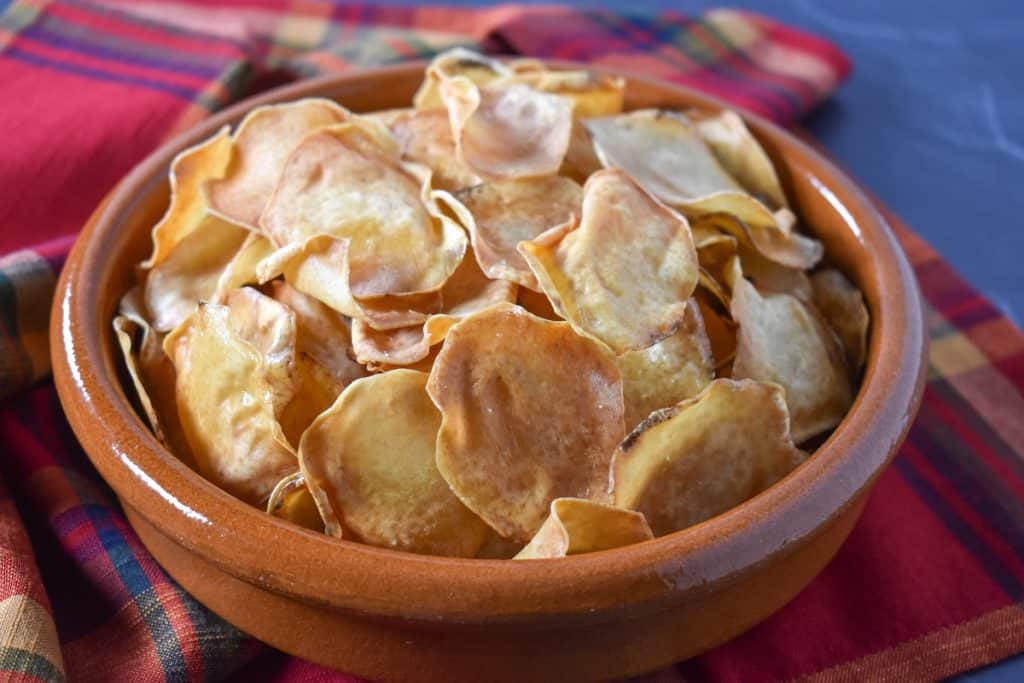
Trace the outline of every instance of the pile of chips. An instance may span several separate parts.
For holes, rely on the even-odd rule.
[[[861,293],[837,270],[821,267],[823,245],[800,231],[770,159],[736,114],[648,110],[623,112],[624,81],[583,71],[552,71],[532,60],[503,62],[455,49],[434,59],[411,108],[359,115],[325,99],[309,99],[255,109],[232,131],[227,128],[177,156],[170,169],[171,205],[152,232],[153,254],[139,266],[140,284],[124,296],[113,326],[142,410],[166,447],[216,486],[269,513],[339,538],[416,553],[485,558],[550,558],[623,546],[696,525],[756,495],[806,460],[805,448],[837,425],[850,407],[866,353],[868,315]]]

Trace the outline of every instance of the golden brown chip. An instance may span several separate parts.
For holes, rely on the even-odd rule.
[[[336,403],[305,432],[300,447],[300,460],[305,478],[327,523],[328,533],[380,546],[427,554],[473,557],[482,544],[488,531],[486,525],[457,499],[439,473],[435,461],[435,448],[441,417],[425,391],[427,374],[409,370],[398,370],[361,379],[348,386]]]
[[[219,276],[212,299],[216,303],[223,303],[227,295],[232,291],[242,286],[257,284],[259,280],[257,270],[258,264],[273,253],[274,249],[272,243],[263,235],[256,233],[248,233],[246,238]]]
[[[575,333],[568,324],[542,320],[511,304],[500,304],[467,317],[452,328],[430,374],[427,390],[444,417],[437,441],[437,467],[456,495],[502,536],[526,543],[542,524],[552,500],[559,497],[582,497],[602,502],[606,499],[609,456],[624,432],[621,378],[610,352],[600,344]]]
[[[331,100],[316,98],[310,98],[282,104],[262,106],[249,112],[232,136],[232,151],[230,163],[223,178],[209,182],[205,187],[212,209],[223,218],[254,231],[259,230],[259,218],[280,177],[286,161],[292,151],[306,135],[318,129],[340,123],[350,117],[349,112]]]
[[[442,80],[440,87],[441,95],[447,109],[459,161],[484,179],[498,180],[555,174],[561,165],[568,148],[573,121],[573,104],[570,98],[541,92],[523,84],[505,80],[478,86],[465,76]]]
[[[296,472],[281,480],[275,487],[271,494],[267,504],[267,512],[272,515],[292,522],[307,529],[320,532],[324,532],[324,522],[306,485],[301,472]]]
[[[426,69],[424,80],[414,96],[413,101],[415,109],[430,109],[444,106],[440,91],[440,84],[444,80],[459,76],[465,77],[477,85],[483,85],[498,78],[510,75],[512,71],[501,62],[465,48],[456,47],[436,55]]]
[[[204,303],[180,326],[165,339],[164,346],[177,371],[176,388],[177,406],[183,429],[200,474],[216,485],[250,504],[263,506],[279,480],[296,469],[296,458],[275,417],[272,391],[266,380],[266,370],[260,353],[231,329],[229,318],[230,312],[225,306]]]
[[[258,265],[259,282],[265,283],[281,275],[297,290],[320,301],[339,313],[364,321],[376,329],[393,329],[423,323],[431,313],[439,312],[442,304],[440,290],[419,294],[358,299],[353,296],[347,285],[349,281],[348,254],[349,240],[336,238],[329,235],[316,235],[300,245],[293,245],[279,250]]]
[[[777,208],[784,207],[788,204],[775,168],[765,151],[751,133],[739,115],[732,111],[726,110],[715,116],[703,118],[695,123],[700,135],[727,172],[747,190],[770,206]]]
[[[617,357],[616,362],[622,376],[624,397],[626,430],[630,431],[655,410],[671,406],[700,392],[714,377],[715,364],[698,303],[692,298],[688,303],[684,320],[674,334],[647,348],[629,352]]]
[[[455,192],[480,183],[481,179],[457,160],[455,143],[451,130],[447,111],[443,108],[420,110],[411,110],[395,116],[388,126],[400,147],[402,158],[422,164],[433,171],[432,184],[438,189]]]
[[[733,376],[738,379],[747,378],[779,384],[785,389],[785,398],[791,418],[793,438],[798,444],[840,423],[852,403],[852,391],[841,348],[831,331],[815,311],[795,297],[785,294],[762,294],[751,284],[741,277],[734,286],[732,301],[732,318],[740,324]]]
[[[632,432],[615,452],[612,468],[613,504],[642,512],[657,537],[700,523],[743,502],[780,480],[805,459],[807,454],[795,447],[790,436],[788,415],[782,390],[777,385],[752,381],[717,379],[697,396],[655,413]]]
[[[723,369],[730,365],[735,356],[738,341],[737,336],[738,325],[732,320],[727,311],[719,307],[709,294],[702,290],[698,289],[693,298],[697,302],[711,349],[717,376],[730,376],[723,373]]]
[[[293,447],[297,448],[303,434],[316,418],[331,406],[347,385],[329,372],[325,367],[318,363],[308,354],[300,352],[295,355],[293,378],[295,391],[291,399],[280,413],[279,422],[287,440]]]
[[[456,197],[462,206],[452,205],[453,210],[468,229],[477,260],[486,275],[493,279],[505,279],[535,290],[540,287],[528,264],[516,249],[519,242],[533,240],[547,230],[566,223],[581,212],[583,189],[573,180],[558,175],[539,178],[504,181],[478,185],[462,192]]]
[[[294,313],[296,324],[296,349],[298,353],[305,354],[344,386],[367,374],[364,368],[353,359],[350,323],[343,316],[314,298],[299,291],[285,282],[273,281],[271,293],[274,299],[286,306]]]
[[[549,515],[533,538],[514,558],[518,560],[529,559],[555,558],[616,548],[652,539],[653,534],[642,513],[576,498],[558,498],[551,502]]]
[[[813,301],[841,341],[846,355],[848,367],[853,374],[858,374],[866,359],[869,316],[862,293],[839,271],[834,269],[825,269],[813,274],[810,279],[813,289]]]
[[[741,244],[750,247],[769,259],[787,267],[799,269],[809,269],[819,262],[824,252],[821,242],[791,230],[795,221],[788,209],[773,212],[751,196],[738,192],[721,192],[680,204],[676,206],[690,221],[717,229],[735,237]]]
[[[512,302],[516,299],[517,285],[504,280],[492,280],[484,275],[472,254],[468,254],[459,267],[441,290],[443,305],[442,312],[430,316],[423,325],[384,331],[375,330],[361,320],[354,320],[352,327],[352,343],[356,358],[359,362],[370,366],[408,366],[423,360],[429,355],[431,347],[443,341],[451,327],[460,320],[470,314],[500,302]]]
[[[397,151],[380,142],[377,132],[360,122],[352,121],[307,136],[291,154],[261,220],[261,226],[285,255],[270,257],[275,262],[291,260],[307,241],[325,236],[347,241],[347,266],[335,264],[337,274],[347,269],[348,280],[334,285],[347,290],[351,297],[363,298],[431,292],[440,288],[462,260],[467,244],[465,232],[435,204],[429,173],[397,162]]]
[[[649,195],[622,170],[607,169],[592,175],[585,186],[581,220],[577,228],[571,224],[549,231],[532,241],[520,243],[519,248],[557,312],[579,332],[601,340],[618,354],[647,347],[672,334],[684,318],[687,300],[696,286],[700,272],[687,220]]]
[[[700,197],[725,190],[741,190],[740,186],[725,170],[704,143],[693,124],[682,114],[675,112],[647,109],[609,117],[588,119],[583,122],[590,134],[598,157],[606,168],[622,168],[649,192],[662,201],[673,206]]]
[[[261,356],[261,367],[271,392],[275,415],[279,417],[284,409],[296,394],[297,382],[295,365],[296,343],[296,329],[295,316],[288,308],[271,298],[250,287],[244,287],[232,291],[224,299],[229,312],[228,322],[236,335],[253,346]]]

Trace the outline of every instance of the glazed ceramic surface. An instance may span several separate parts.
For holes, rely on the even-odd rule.
[[[167,168],[174,155],[261,104],[312,96],[329,97],[358,112],[409,105],[423,71],[420,63],[312,80],[276,90],[223,111],[153,154],[120,183],[87,224],[62,272],[53,309],[51,337],[55,379],[68,419],[93,463],[118,495],[135,530],[165,569],[209,608],[254,636],[290,653],[369,678],[399,680],[597,679],[644,672],[699,653],[741,633],[783,606],[829,562],[858,518],[871,485],[904,439],[921,397],[924,345],[921,305],[912,272],[888,226],[854,184],[819,154],[781,129],[752,116],[746,120],[777,165],[795,210],[838,265],[861,287],[873,318],[866,374],[854,406],[839,427],[808,461],[775,486],[735,509],[682,532],[624,548],[561,559],[524,562],[452,559],[411,555],[338,540],[298,528],[237,501],[198,476],[164,449],[137,415],[128,396],[110,322],[120,298],[133,282],[133,266],[149,254],[151,229],[168,202]],[[627,108],[655,107],[720,109],[723,103],[683,88],[640,77],[628,77]]]

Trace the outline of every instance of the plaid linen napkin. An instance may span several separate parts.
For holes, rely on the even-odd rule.
[[[77,681],[157,680],[336,681],[352,679],[262,646],[205,610],[161,570],[127,524],[111,492],[93,470],[67,425],[48,374],[48,312],[55,279],[75,234],[104,194],[138,161],[167,138],[246,94],[289,79],[422,57],[459,43],[498,52],[588,61],[641,71],[690,85],[784,124],[793,123],[832,91],[848,73],[849,63],[833,45],[759,16],[723,9],[700,15],[629,16],[596,11],[501,6],[485,10],[381,7],[302,0],[88,2],[80,0],[0,2],[0,318],[0,453],[0,675],[14,680]],[[831,566],[785,609],[732,643],[655,676],[659,680],[932,680],[1024,651],[1024,335],[956,275],[932,249],[890,215],[922,284],[932,342],[929,382],[920,416],[895,463],[881,478],[861,521]]]

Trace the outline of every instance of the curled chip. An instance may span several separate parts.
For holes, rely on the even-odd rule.
[[[800,300],[787,294],[762,294],[751,284],[741,277],[734,285],[731,310],[733,318],[740,326],[733,375],[736,379],[747,378],[779,384],[785,389],[785,398],[791,418],[793,439],[798,443],[837,425],[852,404],[852,390],[839,344],[818,313]]]
[[[347,241],[346,264],[334,264],[338,274],[347,269],[347,281],[334,284],[350,292],[352,297],[363,298],[431,292],[440,288],[462,260],[467,242],[464,230],[440,211],[432,195],[429,172],[421,173],[397,161],[397,148],[391,150],[376,129],[354,121],[309,135],[295,148],[285,165],[278,184],[260,221],[265,232],[289,257],[309,239],[324,236]]]
[[[432,184],[438,189],[455,192],[480,183],[481,179],[457,160],[455,143],[446,109],[411,110],[395,115],[388,125],[399,146],[402,158],[422,164],[433,171]]]
[[[169,208],[152,232],[153,250],[150,257],[139,266],[147,272],[143,292],[146,307],[150,313],[153,328],[161,332],[169,331],[182,322],[195,308],[199,301],[211,298],[215,291],[220,274],[247,236],[246,231],[212,214],[202,193],[202,185],[211,179],[220,177],[224,173],[230,154],[230,139],[225,127],[210,139],[180,153],[172,162],[170,174],[171,196]]]
[[[813,290],[813,301],[841,341],[845,352],[849,370],[853,373],[858,373],[865,363],[867,348],[867,333],[869,325],[869,315],[861,293],[840,271],[833,269],[824,269],[812,275],[810,279]]]
[[[627,437],[616,451],[612,463],[612,486],[614,505],[642,512],[656,536],[661,536],[702,522],[743,502],[767,488],[790,472],[806,458],[806,454],[794,446],[789,431],[789,419],[782,390],[776,385],[752,381],[716,379],[699,395],[653,414]]]
[[[768,156],[736,112],[726,110],[714,116],[702,118],[696,122],[697,131],[729,174],[756,197],[773,207],[779,208],[788,206],[777,172]]]
[[[697,255],[686,219],[654,199],[621,170],[609,169],[593,174],[584,188],[581,222],[548,231],[531,242],[522,242],[519,247],[557,313],[571,323],[577,331],[601,340],[618,354],[647,347],[672,334],[684,318],[687,298],[692,294],[700,276]]]
[[[568,149],[573,121],[573,103],[569,98],[541,92],[523,84],[505,80],[478,86],[466,77],[461,76],[442,80],[440,87],[441,95],[447,109],[459,161],[484,179],[497,180],[555,174],[561,165]]]
[[[624,397],[626,431],[631,430],[655,410],[671,406],[700,392],[714,377],[715,363],[698,304],[693,298],[687,303],[686,314],[682,323],[674,334],[647,348],[629,352],[617,357],[616,362],[622,376]]]
[[[324,523],[313,498],[305,484],[302,473],[297,471],[281,480],[275,487],[270,496],[267,505],[267,512],[272,515],[284,519],[311,530],[320,532],[324,532]]]
[[[393,329],[421,323],[429,317],[430,313],[439,311],[442,304],[440,290],[410,295],[376,297],[357,300],[348,287],[349,277],[348,254],[350,240],[336,238],[329,235],[317,235],[300,244],[281,249],[260,263],[257,270],[260,282],[265,283],[283,275],[284,279],[297,290],[323,303],[335,311],[365,322],[376,329]]]
[[[470,316],[452,328],[431,372],[427,390],[444,417],[437,441],[437,467],[456,495],[502,536],[522,542],[528,541],[542,524],[551,501],[561,496],[605,501],[610,454],[624,433],[621,379],[612,355],[601,344],[577,335],[568,324],[542,320],[511,304],[500,304]]]
[[[551,502],[549,515],[533,538],[513,559],[529,559],[554,558],[606,550],[652,539],[653,533],[642,513],[576,498],[558,498]]]
[[[583,195],[581,187],[573,180],[560,176],[550,176],[542,178],[510,180],[478,185],[459,193],[457,198],[461,205],[453,204],[452,209],[468,229],[476,258],[487,277],[512,281],[534,290],[539,290],[540,286],[526,261],[516,249],[519,242],[533,240],[547,230],[567,223],[580,213]]]
[[[743,274],[749,278],[759,290],[772,293],[785,293],[805,301],[810,301],[813,295],[811,281],[804,270],[782,265],[763,256],[758,252],[742,246],[738,252]]]
[[[254,231],[259,229],[258,221],[268,198],[276,186],[287,159],[295,146],[310,132],[345,121],[350,117],[349,112],[332,101],[318,98],[310,98],[284,104],[263,106],[253,110],[246,116],[232,136],[231,160],[222,179],[207,182],[206,190],[212,209],[223,218]]]
[[[441,290],[443,305],[441,313],[431,315],[422,326],[379,331],[360,320],[354,320],[352,327],[352,340],[355,356],[358,361],[371,367],[384,366],[390,367],[411,365],[426,358],[430,352],[431,347],[443,341],[452,326],[467,315],[501,302],[512,302],[516,300],[517,285],[504,280],[492,280],[483,274],[472,254],[468,254],[459,267]]]
[[[295,316],[288,308],[271,298],[250,287],[245,287],[231,291],[224,300],[229,312],[228,319],[232,330],[243,340],[252,345],[261,356],[262,370],[271,393],[275,415],[279,417],[284,409],[296,394],[297,382],[295,365],[296,343],[296,327]]]
[[[649,192],[662,201],[674,205],[720,191],[738,191],[743,189],[726,171],[707,147],[694,126],[685,115],[675,112],[647,109],[609,117],[588,119],[583,122],[590,134],[598,157],[606,168],[621,168]]]
[[[178,412],[187,441],[199,472],[211,482],[250,504],[263,506],[279,480],[296,469],[296,458],[275,417],[273,405],[273,393],[267,382],[264,363],[259,352],[232,330],[227,307],[211,303],[202,305],[180,326],[165,339],[164,348],[173,361],[177,372],[176,397]]]
[[[428,554],[473,557],[487,536],[488,527],[458,500],[439,473],[435,461],[435,448],[441,417],[425,391],[427,374],[410,370],[398,370],[361,379],[348,386],[334,405],[319,417],[305,433],[299,449],[302,471],[326,522],[328,533],[380,546]]]
[[[274,250],[272,243],[263,235],[256,233],[249,233],[245,240],[220,274],[217,282],[212,300],[216,303],[223,303],[228,294],[235,289],[247,285],[257,284],[259,280],[257,271],[259,263],[272,254]]]
[[[696,224],[703,224],[729,234],[767,258],[782,265],[799,269],[811,268],[821,260],[824,250],[820,242],[793,231],[794,218],[787,208],[774,213],[754,198],[739,192],[721,192],[683,203],[676,207]]]
[[[445,106],[439,89],[442,81],[459,76],[464,77],[478,85],[482,85],[504,76],[509,76],[512,72],[509,68],[499,61],[461,47],[456,47],[436,55],[426,69],[424,81],[413,97],[413,104],[416,109],[429,109]]]

